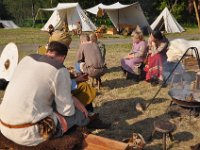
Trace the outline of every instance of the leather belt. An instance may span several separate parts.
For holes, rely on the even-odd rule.
[[[28,123],[17,125],[11,125],[6,123],[1,120],[0,119],[0,123],[4,126],[10,128],[24,128],[32,126],[36,124],[38,123]]]

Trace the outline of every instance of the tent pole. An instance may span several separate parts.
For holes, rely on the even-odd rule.
[[[193,0],[194,10],[195,8],[196,17],[198,25],[199,31],[200,33],[200,23],[199,16],[197,8],[196,2],[197,1]]]
[[[33,0],[31,1],[32,7],[32,16],[33,22],[32,26],[34,29],[35,25],[35,19],[36,21],[35,16],[35,1]]]
[[[40,8],[39,8],[36,14],[35,19],[36,20],[37,20],[38,14],[40,10]]]
[[[119,29],[120,31],[119,26],[119,8],[118,10],[118,23],[117,28],[118,26],[118,32],[120,32]]]

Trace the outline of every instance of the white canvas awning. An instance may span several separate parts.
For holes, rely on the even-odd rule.
[[[43,8],[39,10],[48,11],[53,11],[53,13],[47,22],[41,30],[48,30],[48,26],[51,24],[53,25],[55,29],[61,29],[64,21],[68,23],[69,30],[71,31],[74,29],[76,29],[77,23],[77,21],[80,21],[82,26],[82,31],[92,31],[96,30],[96,27],[92,22],[86,15],[78,3],[58,3],[57,7],[53,8]]]
[[[115,3],[111,5],[105,5],[101,3],[91,8],[87,9],[87,11],[91,13],[96,15],[99,9],[100,8],[104,10],[114,10],[121,9],[131,6],[129,5],[122,5],[122,4],[118,2],[116,3]]]
[[[161,30],[162,27],[164,27],[166,32],[169,33],[174,33],[181,32],[185,31],[182,26],[178,23],[174,17],[170,12],[166,6],[165,8],[161,13],[151,25],[151,29],[153,30],[157,28]]]
[[[114,26],[118,29],[119,29],[118,25],[121,24],[129,24],[135,26],[139,25],[139,26],[143,28],[144,27],[148,27],[149,25],[147,21],[145,16],[144,15],[143,11],[139,3],[138,2],[128,5],[123,5],[118,2],[111,5],[105,5],[101,3],[91,8],[87,9],[87,11],[93,14],[97,15],[99,9],[101,9],[105,11],[108,15]]]
[[[0,22],[3,27],[3,28],[8,29],[13,29],[20,28],[11,20],[0,20]]]
[[[76,7],[78,4],[79,3],[58,3],[57,7],[51,8],[39,8],[42,10],[47,11],[51,11],[60,10],[72,8]]]

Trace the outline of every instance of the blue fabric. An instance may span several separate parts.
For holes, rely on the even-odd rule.
[[[76,62],[78,63],[75,63],[75,66],[76,72],[81,73],[80,67],[80,63]]]
[[[71,85],[71,91],[75,90],[76,88],[77,90],[77,84],[75,80],[73,79],[71,79],[72,84]]]

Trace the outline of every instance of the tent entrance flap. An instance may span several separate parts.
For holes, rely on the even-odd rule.
[[[165,31],[164,19],[163,16],[155,28],[156,29],[160,30],[161,31]]]

